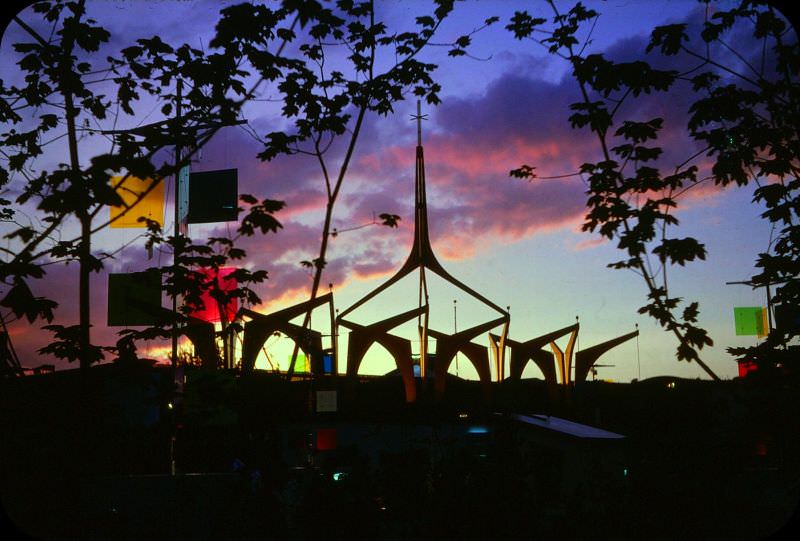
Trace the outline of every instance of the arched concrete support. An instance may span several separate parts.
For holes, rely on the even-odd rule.
[[[377,342],[389,351],[392,355],[402,378],[405,390],[406,402],[410,403],[416,401],[416,385],[413,372],[413,363],[411,357],[411,344],[410,340],[388,334],[389,330],[416,317],[427,314],[428,307],[426,305],[366,326],[348,321],[340,317],[337,323],[351,330],[348,339],[347,376],[354,378],[357,374],[364,357],[371,346]]]
[[[557,386],[558,384],[555,368],[555,358],[552,353],[542,349],[532,351],[530,359],[538,366],[542,372],[548,385],[551,386]]]
[[[579,324],[577,323],[520,343],[507,337],[505,343],[509,346],[511,353],[509,362],[510,378],[520,379],[526,365],[528,361],[533,360],[541,370],[547,382],[556,382],[556,376],[553,355],[540,349],[545,345],[571,332],[578,332]],[[489,335],[492,340],[499,341],[500,337],[496,335]]]
[[[491,379],[488,348],[471,342],[463,342],[452,340],[452,336],[444,335],[431,329],[429,334],[437,340],[436,359],[434,367],[434,389],[437,397],[443,396],[447,372],[454,359],[457,352],[461,352],[468,358],[478,374],[485,395],[489,396]]]
[[[262,314],[246,309],[241,309],[237,315],[237,319],[246,316],[252,319],[244,324],[244,334],[241,363],[243,373],[252,372],[259,352],[270,335],[277,331],[282,332],[294,340],[306,354],[309,358],[312,368],[312,373],[322,362],[322,354],[321,333],[290,323],[291,319],[306,313],[323,304],[332,302],[332,293],[319,296],[312,301],[307,301],[270,314]],[[332,330],[335,322],[331,321]],[[334,359],[334,367],[337,365]]]
[[[499,382],[505,380],[505,354],[508,331],[509,325],[509,321],[506,321],[500,336],[489,333],[488,336],[493,359],[495,366],[495,381]]]
[[[489,400],[491,393],[491,387],[489,383],[491,380],[489,356],[487,347],[470,342],[462,346],[460,350],[470,361],[475,368],[479,376],[484,394],[487,401]]]
[[[323,351],[322,344],[322,336],[320,332],[309,329],[305,329],[300,325],[282,321],[270,320],[263,321],[253,320],[245,323],[245,333],[243,342],[242,371],[247,373],[252,372],[258,354],[269,336],[279,331],[298,344],[299,349],[308,357],[311,366],[319,366],[322,362]],[[247,356],[243,353],[247,350]]]
[[[632,332],[607,341],[578,352],[575,355],[575,381],[576,383],[585,381],[591,368],[598,359],[605,353],[611,349],[639,335],[638,330]]]
[[[428,335],[437,340],[436,347],[436,362],[434,368],[434,386],[436,394],[439,398],[443,395],[447,371],[457,352],[461,351],[468,357],[478,373],[480,379],[484,386],[485,392],[490,388],[491,374],[488,356],[488,349],[484,346],[480,346],[470,341],[477,336],[507,321],[505,316],[465,330],[452,335],[439,332],[432,329],[428,330]]]
[[[373,344],[378,343],[388,350],[393,358],[403,381],[406,403],[416,402],[416,385],[413,372],[413,365],[411,357],[411,344],[410,340],[381,332],[376,332],[368,327],[352,328],[348,338],[347,376],[351,378],[355,378],[366,353]]]
[[[578,330],[578,323],[575,328],[571,333],[566,348],[562,351],[560,347],[553,341],[550,342],[550,346],[556,359],[556,365],[559,370],[562,385],[569,385],[571,382],[571,368],[573,357],[573,352]]]

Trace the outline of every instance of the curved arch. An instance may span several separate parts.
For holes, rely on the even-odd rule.
[[[638,330],[632,332],[593,346],[576,353],[575,358],[575,383],[585,381],[590,370],[599,357],[611,349],[639,335]]]
[[[547,382],[554,384],[558,382],[555,370],[555,356],[540,348],[569,333],[576,335],[579,329],[579,323],[574,324],[523,342],[516,341],[509,338],[505,338],[505,344],[509,346],[511,350],[509,363],[510,367],[510,378],[519,380],[528,361],[533,360],[541,370]],[[500,337],[492,334],[492,340],[498,341]]]
[[[243,373],[248,373],[253,371],[258,354],[269,336],[277,331],[282,332],[297,343],[309,358],[312,367],[321,366],[323,354],[321,336],[319,332],[291,323],[290,320],[311,310],[325,303],[332,303],[332,293],[319,296],[312,301],[307,301],[270,314],[262,314],[246,309],[241,309],[237,315],[237,319],[243,316],[251,318],[244,326],[244,336],[242,348],[241,363]]]
[[[377,334],[374,329],[362,328],[351,329],[348,339],[347,376],[355,379],[366,354],[373,345],[378,344],[385,348],[392,356],[399,371],[404,385],[406,402],[410,403],[416,401],[416,385],[413,373],[413,366],[411,358],[411,345],[410,340],[384,333]]]
[[[477,371],[485,393],[488,395],[490,391],[491,373],[487,347],[472,343],[472,339],[506,321],[504,316],[495,320],[465,330],[452,335],[429,329],[429,335],[437,340],[436,359],[433,369],[435,394],[439,397],[443,396],[447,371],[455,356],[456,352],[462,352],[470,361]]]
[[[422,314],[427,314],[428,307],[426,305],[366,326],[358,324],[339,318],[337,323],[351,330],[348,338],[347,375],[352,378],[356,377],[361,364],[367,352],[373,344],[378,343],[386,349],[393,357],[404,383],[406,402],[410,403],[416,401],[416,384],[413,372],[413,365],[411,357],[411,344],[410,340],[389,334],[389,330]]]

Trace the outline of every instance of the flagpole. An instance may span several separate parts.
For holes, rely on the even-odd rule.
[[[180,186],[181,182],[180,166],[182,150],[180,134],[176,139],[175,156],[175,162],[176,166],[174,192],[174,234],[173,257],[173,288],[176,284],[176,278],[178,267],[181,230],[180,226],[181,216],[180,200],[181,194]],[[172,376],[174,380],[177,363],[178,327],[178,298],[177,291],[174,290],[172,297],[172,307],[173,323],[172,327],[171,362]],[[176,123],[180,131],[182,113],[182,80],[178,78],[177,83],[176,118]]]

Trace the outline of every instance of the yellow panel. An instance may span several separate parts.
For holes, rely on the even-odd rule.
[[[136,204],[137,199],[153,184],[153,179],[141,179],[130,176],[119,186],[123,177],[111,177],[111,185],[116,186],[116,191],[122,199],[125,206],[110,206],[110,219],[114,220],[118,216],[127,208],[135,205],[131,210],[111,223],[111,228],[146,228],[146,223],[137,221],[139,217],[143,216],[155,221],[163,226],[164,220],[164,183],[160,182]]]
[[[768,308],[762,307],[760,314],[760,319],[757,331],[757,337],[762,338],[766,337],[769,333],[768,312],[767,313]]]

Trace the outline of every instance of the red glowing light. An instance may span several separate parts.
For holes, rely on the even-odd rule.
[[[211,291],[206,291],[201,296],[205,308],[193,310],[190,315],[196,318],[209,322],[217,322],[221,321],[218,301],[214,297]],[[217,285],[222,293],[229,293],[235,289],[237,285],[236,279],[231,274],[237,269],[225,267],[218,268],[217,281]],[[235,318],[238,307],[238,298],[230,298],[225,305],[225,311],[226,321],[230,322]],[[215,273],[215,269],[208,268],[199,270],[204,276],[204,282],[212,281]]]

